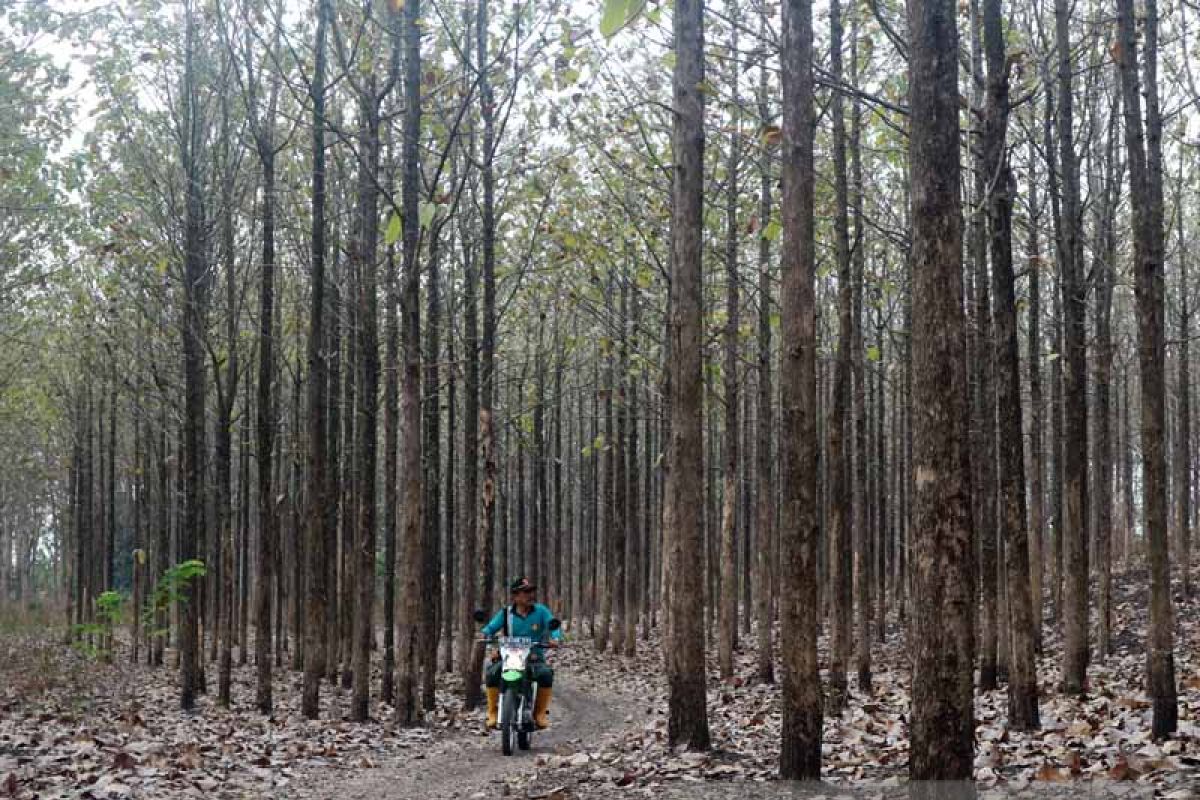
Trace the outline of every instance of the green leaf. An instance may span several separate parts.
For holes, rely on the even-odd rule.
[[[779,221],[773,218],[763,230],[763,237],[769,241],[775,242],[781,234],[781,225]]]
[[[435,218],[437,211],[437,205],[431,202],[426,201],[422,201],[419,206],[419,214],[418,212],[419,223],[422,228],[428,228]]]
[[[878,363],[882,357],[879,349],[877,346],[869,346],[866,351],[866,356],[869,361]]]
[[[602,18],[599,27],[600,33],[606,38],[611,38],[624,24],[628,8],[629,0],[605,0]]]
[[[388,223],[385,233],[385,243],[390,246],[395,244],[400,238],[402,231],[402,219],[398,213],[393,213]]]

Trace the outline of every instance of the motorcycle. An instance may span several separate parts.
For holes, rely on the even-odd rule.
[[[501,664],[501,686],[498,719],[503,755],[512,756],[514,739],[519,750],[530,750],[532,735],[537,729],[533,716],[537,685],[533,679],[532,664],[535,658],[534,647],[539,643],[528,637],[501,636],[479,639],[483,643],[498,647]],[[476,611],[473,616],[477,622],[484,623],[487,618],[483,611]],[[562,623],[557,619],[552,619],[548,626],[551,631],[558,630]]]

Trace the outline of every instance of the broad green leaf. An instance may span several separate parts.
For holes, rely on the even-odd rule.
[[[763,230],[763,237],[769,241],[776,241],[779,237],[781,233],[781,225],[779,221],[773,218]]]
[[[419,206],[419,222],[422,228],[428,228],[435,218],[437,210],[436,204],[426,201],[422,201]]]
[[[400,238],[402,231],[402,219],[398,213],[393,213],[388,223],[385,233],[385,243],[390,246],[396,243]]]
[[[869,346],[866,351],[867,359],[872,362],[879,362],[881,358],[881,354],[879,348],[876,346]]]
[[[612,37],[624,24],[628,8],[629,0],[605,0],[603,13],[599,28],[601,34],[606,38]]]

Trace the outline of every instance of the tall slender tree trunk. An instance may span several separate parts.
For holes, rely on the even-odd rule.
[[[326,668],[326,627],[327,583],[326,562],[330,555],[327,551],[327,506],[330,502],[326,460],[328,453],[328,413],[326,404],[328,379],[325,324],[326,195],[325,151],[326,44],[328,23],[331,12],[330,0],[318,0],[314,71],[310,92],[313,110],[312,166],[311,279],[310,327],[307,347],[308,369],[308,498],[306,528],[306,564],[305,629],[306,637],[302,712],[307,719],[316,719],[319,714],[319,685]]]
[[[1190,352],[1189,259],[1184,232],[1184,208],[1183,197],[1185,181],[1181,162],[1180,169],[1177,219],[1179,272],[1179,325],[1178,376],[1177,385],[1179,416],[1177,447],[1174,461],[1176,494],[1176,526],[1180,548],[1179,559],[1183,596],[1186,600],[1192,595],[1191,572],[1192,475],[1190,387]]]
[[[637,293],[630,288],[627,281],[622,302],[624,308],[629,308],[629,320],[621,351],[622,373],[625,377],[626,461],[626,547],[624,571],[624,586],[618,590],[624,592],[624,654],[628,657],[636,656],[637,640],[637,625],[640,610],[639,595],[644,548],[643,543],[644,527],[641,523],[639,452],[639,378],[630,372],[629,351],[638,352],[639,347],[638,332],[640,324],[640,303]],[[556,535],[559,529],[556,524],[551,529]],[[562,374],[560,367],[555,375]]]
[[[440,615],[449,613],[449,609],[442,608],[440,555],[439,546],[441,539],[441,410],[440,325],[441,309],[440,286],[440,223],[427,228],[429,247],[429,267],[427,283],[427,308],[424,375],[425,389],[422,396],[424,423],[424,441],[423,446],[425,493],[423,509],[424,558],[421,584],[431,592],[422,619],[420,653],[422,668],[421,703],[425,711],[434,711]]]
[[[772,591],[774,583],[775,500],[774,463],[774,404],[771,365],[772,336],[771,331],[771,241],[765,232],[765,225],[772,215],[771,180],[768,151],[764,148],[759,157],[759,218],[764,226],[758,241],[758,310],[757,333],[758,341],[756,446],[755,450],[757,490],[756,498],[755,617],[758,650],[757,677],[761,683],[773,683],[775,679],[772,626]],[[759,67],[759,80],[757,98],[759,116],[765,126],[772,118],[769,105],[768,69],[764,61]],[[764,14],[762,27],[767,26]]]
[[[913,516],[913,598],[917,608],[912,618],[913,677],[909,776],[912,781],[971,780],[974,754],[973,673],[975,655],[972,613],[975,595],[974,552],[967,434],[969,413],[963,297],[957,61],[944,55],[959,50],[956,10],[953,0],[912,0],[908,3],[910,132],[910,177],[912,188],[913,349],[913,421],[915,490]],[[929,794],[930,784],[920,785]]]
[[[699,607],[703,604],[703,541],[700,515],[703,483],[703,330],[702,227],[704,180],[704,52],[703,5],[701,0],[677,0],[674,13],[673,132],[674,169],[671,238],[672,255],[669,306],[669,354],[671,425],[664,515],[671,611],[665,647],[668,682],[668,740],[672,746],[686,744],[691,750],[707,750],[710,746],[705,684],[704,635]]]
[[[490,607],[495,599],[495,569],[493,561],[493,540],[496,520],[497,474],[495,408],[496,394],[496,339],[497,331],[495,270],[496,226],[494,158],[496,148],[493,92],[488,65],[489,0],[478,0],[476,15],[476,62],[479,73],[480,99],[483,134],[480,175],[483,192],[481,215],[482,282],[483,286],[482,335],[478,362],[481,366],[479,398],[480,457],[482,464],[482,485],[479,493],[478,546],[479,605]]]
[[[812,0],[786,0],[783,6],[782,49],[782,247],[780,391],[782,396],[780,445],[782,509],[780,517],[780,609],[784,707],[781,737],[780,776],[785,779],[818,779],[821,773],[822,701],[817,656],[817,619],[818,475],[814,208],[815,180],[813,155],[814,117]]]
[[[738,222],[740,140],[739,129],[740,123],[738,83],[740,78],[738,44],[738,6],[735,0],[727,8],[731,24],[730,51],[732,55],[730,82],[732,130],[726,167],[726,232],[725,239],[726,323],[723,334],[724,472],[720,542],[721,594],[719,604],[719,640],[718,657],[720,678],[732,678],[737,621],[737,535],[736,512],[738,501],[740,376],[738,346],[740,323],[738,260],[739,229]]]
[[[275,449],[275,425],[277,404],[274,397],[275,363],[274,347],[275,273],[276,147],[273,128],[277,91],[273,88],[264,119],[256,119],[255,143],[262,170],[262,262],[260,291],[256,445],[258,465],[257,505],[259,518],[256,569],[255,625],[256,705],[261,713],[270,716],[273,712],[272,666],[272,595],[277,577],[278,521],[273,484]]]
[[[615,341],[616,351],[609,356],[610,376],[610,395],[614,401],[612,407],[613,436],[607,443],[611,473],[612,498],[609,531],[612,535],[608,561],[608,584],[614,620],[611,629],[613,651],[620,654],[624,649],[625,617],[630,612],[625,602],[625,562],[628,545],[627,514],[627,465],[626,438],[628,419],[627,404],[627,298],[625,275],[620,275],[614,283],[620,293]]]
[[[1098,210],[1098,245],[1095,258],[1096,313],[1095,320],[1096,377],[1094,390],[1096,438],[1095,447],[1097,472],[1095,484],[1095,551],[1099,576],[1098,614],[1099,618],[1099,652],[1103,658],[1111,654],[1112,537],[1114,456],[1111,438],[1110,384],[1112,380],[1115,349],[1112,337],[1112,305],[1116,274],[1116,218],[1119,190],[1116,164],[1117,130],[1117,111],[1115,100],[1110,115],[1105,146],[1105,172]]]
[[[1063,621],[1064,635],[1062,680],[1064,693],[1080,695],[1085,691],[1089,655],[1088,628],[1089,609],[1087,439],[1086,354],[1086,332],[1085,328],[1087,284],[1083,276],[1079,178],[1079,168],[1074,144],[1073,119],[1073,70],[1070,47],[1068,0],[1055,0],[1055,26],[1058,51],[1058,107],[1057,111],[1059,158],[1062,186],[1061,231],[1059,256],[1063,283],[1064,371],[1063,395],[1066,403],[1062,498],[1064,511],[1062,532],[1064,575]]]
[[[381,682],[381,699],[390,704],[394,704],[395,658],[395,612],[396,548],[398,469],[399,381],[400,338],[398,313],[399,293],[395,247],[393,242],[387,246],[386,266],[385,311],[384,424],[383,432],[384,452],[384,522],[384,648]]]
[[[330,325],[328,348],[329,358],[329,409],[328,439],[329,499],[326,524],[328,565],[326,578],[328,600],[326,618],[326,677],[337,686],[341,672],[342,636],[346,603],[344,592],[344,561],[341,540],[352,506],[347,477],[352,471],[343,468],[342,458],[354,449],[348,444],[343,445],[343,430],[347,428],[353,414],[342,415],[344,385],[348,387],[352,369],[347,371],[346,381],[342,375],[342,352],[343,330],[349,330],[350,306],[345,303],[341,285],[340,227],[335,223],[332,231],[329,291]]]
[[[996,455],[996,409],[993,376],[993,346],[990,291],[988,276],[988,224],[987,207],[989,195],[1001,190],[994,172],[989,172],[981,147],[973,149],[973,206],[968,227],[968,246],[974,281],[967,294],[974,293],[972,352],[974,379],[974,442],[971,447],[971,454],[976,537],[978,543],[981,602],[979,624],[980,690],[985,691],[997,688],[998,635],[997,502],[995,465]],[[979,0],[971,0],[972,107],[982,112],[985,84],[983,69],[982,17]],[[973,134],[981,134],[981,125],[973,130]]]
[[[853,581],[857,606],[856,674],[858,689],[868,695],[872,692],[871,653],[875,540],[869,511],[868,464],[871,457],[868,444],[867,388],[868,377],[865,365],[866,352],[863,329],[865,324],[863,300],[866,262],[861,165],[861,129],[859,100],[855,99],[852,105],[851,133],[849,143],[851,163],[846,206],[854,221],[854,243],[846,257],[851,258],[851,354],[853,445],[854,456],[851,477],[850,506],[852,515]],[[858,80],[858,9],[851,4],[850,84],[856,87]],[[845,153],[841,154],[843,179],[845,174]],[[870,501],[871,508],[877,510],[878,504]]]
[[[838,339],[832,405],[828,426],[828,458],[830,527],[828,535],[830,551],[829,564],[832,640],[832,650],[830,668],[831,710],[838,711],[846,704],[848,692],[847,673],[852,655],[854,512],[849,482],[853,466],[845,445],[852,390],[851,375],[853,326],[852,313],[853,292],[849,235],[847,170],[843,97],[841,92],[833,92],[831,108],[833,139],[834,186],[834,238],[835,260],[838,271]],[[831,56],[831,73],[839,83],[842,79],[842,47],[843,29],[840,0],[830,2]]]
[[[420,281],[418,255],[421,231],[418,222],[421,110],[420,0],[408,0],[403,9],[404,92],[405,98],[402,163],[403,253],[403,279],[401,293],[401,328],[403,363],[401,390],[401,524],[402,566],[398,591],[401,602],[397,616],[397,666],[395,714],[396,725],[414,725],[418,719],[418,672],[421,661],[421,616],[428,612],[421,604],[421,583],[425,568],[424,492],[422,482],[421,398]]]
[[[488,588],[481,570],[482,558],[477,561],[477,551],[486,549],[489,565],[492,551],[483,542],[484,532],[478,525],[479,494],[480,406],[480,360],[478,322],[478,289],[479,279],[475,249],[468,244],[471,232],[464,221],[459,233],[463,248],[463,357],[465,366],[463,420],[463,467],[462,520],[459,569],[462,580],[462,599],[458,621],[459,669],[464,685],[464,706],[468,711],[478,706],[481,698],[481,674],[482,646],[474,643],[476,627],[471,617],[473,612],[488,596]],[[469,70],[472,50],[471,46],[472,12],[471,3],[463,7],[464,29],[463,53]],[[467,134],[467,161],[476,160],[474,131]]]
[[[233,611],[234,595],[234,535],[232,498],[232,417],[239,380],[237,315],[238,299],[235,269],[235,235],[233,215],[233,197],[236,172],[230,152],[232,133],[229,127],[229,114],[224,102],[222,107],[224,176],[222,186],[223,205],[222,220],[222,253],[225,263],[226,316],[225,323],[225,337],[228,350],[224,379],[220,387],[215,437],[218,532],[221,567],[221,586],[218,595],[219,620],[218,625],[219,653],[218,682],[218,704],[225,708],[231,704]]]
[[[1029,209],[1028,258],[1028,299],[1027,366],[1029,373],[1030,400],[1029,441],[1029,525],[1032,619],[1035,648],[1040,654],[1042,647],[1044,519],[1044,457],[1042,433],[1043,408],[1040,329],[1041,319],[1041,303],[1040,280],[1043,264],[1040,248],[1040,208],[1038,198],[1038,179],[1036,171],[1035,143],[1030,141],[1029,149],[1028,202]]]
[[[983,145],[985,174],[995,178],[988,197],[988,217],[994,293],[993,321],[996,380],[996,404],[999,414],[999,473],[1000,505],[998,537],[1003,546],[1010,626],[1009,697],[1009,726],[1022,731],[1039,727],[1038,692],[1026,521],[1019,351],[1012,245],[1012,208],[1015,185],[1005,147],[1009,112],[1009,64],[1004,45],[1002,0],[983,0],[983,31],[987,65],[987,98]]]
[[[206,302],[203,193],[201,158],[201,122],[194,62],[196,55],[195,12],[190,3],[185,6],[185,71],[181,93],[184,105],[183,122],[183,163],[186,180],[184,273],[182,334],[185,399],[183,430],[183,467],[184,513],[179,538],[179,562],[196,558],[204,524],[204,500],[202,492],[202,477],[205,448],[204,421],[205,374],[202,347]],[[182,605],[179,636],[181,707],[186,710],[193,708],[199,681],[200,644],[198,627],[200,603],[196,595],[200,582],[197,578],[187,589],[191,601]],[[97,580],[85,602],[91,603],[102,584]],[[89,530],[94,544],[96,530]]]
[[[1121,82],[1133,214],[1135,285],[1142,414],[1141,431],[1143,506],[1150,572],[1150,625],[1147,650],[1147,689],[1153,705],[1152,733],[1156,739],[1166,738],[1177,729],[1178,709],[1173,651],[1174,627],[1167,528],[1167,483],[1165,442],[1164,243],[1161,156],[1161,119],[1159,115],[1157,80],[1158,17],[1156,0],[1147,0],[1144,21],[1145,45],[1144,81],[1146,102],[1145,132],[1141,109],[1142,81],[1138,76],[1137,37],[1133,0],[1117,0],[1118,26],[1117,59]]]

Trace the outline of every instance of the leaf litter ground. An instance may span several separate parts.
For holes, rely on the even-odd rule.
[[[560,651],[552,730],[534,737],[534,752],[503,758],[496,737],[482,734],[482,711],[462,712],[456,678],[440,676],[436,708],[418,729],[395,729],[387,705],[373,704],[376,720],[363,724],[347,722],[349,692],[323,686],[321,720],[307,721],[299,715],[300,675],[276,669],[276,716],[270,721],[253,711],[254,668],[234,668],[234,709],[222,710],[206,695],[190,715],[179,710],[174,670],[122,664],[123,651],[112,665],[98,664],[43,632],[0,633],[0,798],[86,798],[245,797],[318,798],[481,798],[501,796],[565,800],[615,797],[790,797],[903,795],[908,745],[908,672],[900,627],[890,626],[886,642],[873,647],[874,686],[870,697],[854,691],[843,713],[825,717],[823,785],[800,790],[774,780],[781,718],[779,686],[754,683],[754,647],[739,651],[733,680],[720,682],[710,661],[709,715],[714,747],[710,753],[677,752],[667,746],[665,689],[657,633],[640,642],[636,658],[596,653],[587,640]],[[1176,600],[1176,665],[1180,694],[1179,733],[1164,743],[1150,740],[1150,707],[1143,690],[1147,576],[1133,571],[1114,580],[1114,654],[1102,661],[1094,655],[1085,699],[1057,695],[1059,639],[1049,616],[1045,627],[1046,649],[1039,665],[1042,729],[1030,734],[1007,729],[1005,687],[977,695],[976,779],[984,794],[1023,792],[1165,797],[1169,800],[1200,798],[1200,599]],[[215,689],[215,666],[208,665],[211,688]]]

